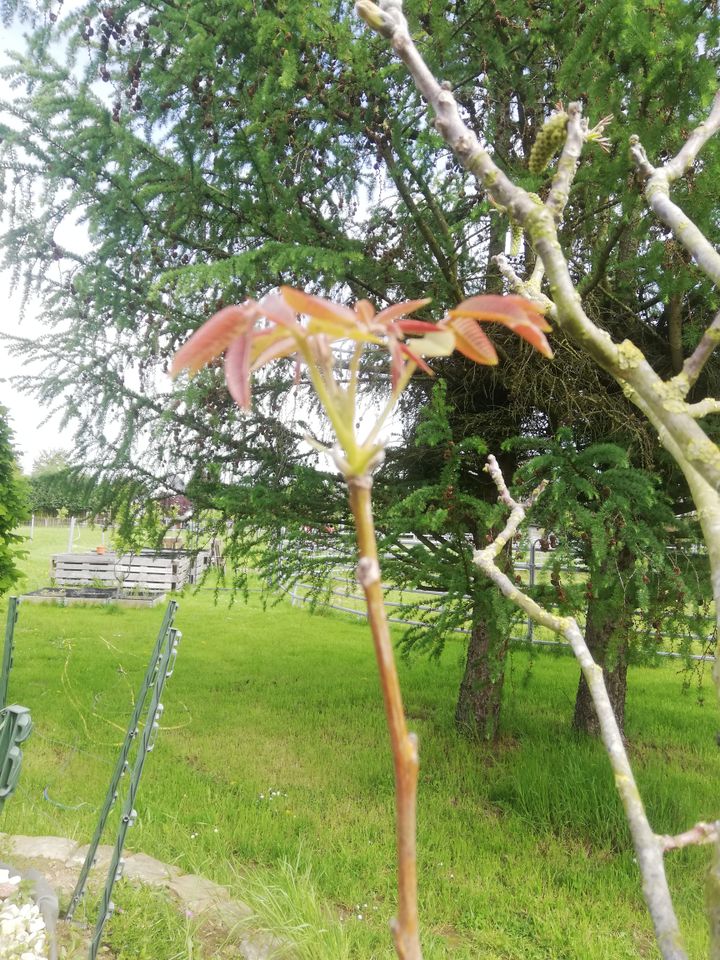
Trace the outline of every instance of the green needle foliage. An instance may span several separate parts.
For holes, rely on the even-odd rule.
[[[579,449],[571,431],[565,428],[552,440],[525,440],[514,445],[543,450],[522,467],[517,478],[527,489],[546,477],[550,484],[533,509],[532,520],[546,531],[540,546],[551,551],[544,564],[551,581],[541,588],[544,600],[551,599],[565,612],[577,613],[585,604],[583,598],[594,601],[603,616],[626,641],[631,635],[633,660],[644,660],[673,634],[683,639],[678,648],[687,653],[692,651],[693,624],[698,622],[699,607],[706,607],[711,597],[704,573],[705,558],[696,551],[700,537],[695,516],[679,517],[659,484],[658,477],[630,465],[626,451],[613,444],[595,444]],[[587,580],[564,573],[576,569],[587,570]]]
[[[15,532],[19,524],[27,519],[27,488],[18,466],[13,447],[13,435],[8,422],[8,410],[0,405],[0,594],[6,592],[21,575],[17,563],[26,553],[18,547],[25,539]]]
[[[566,427],[555,438],[515,441],[515,448],[539,453],[521,467],[517,478],[528,490],[544,477],[550,484],[533,509],[533,521],[544,530],[539,546],[546,551],[542,583],[536,590],[540,602],[586,620],[586,639],[596,661],[605,669],[607,687],[620,725],[624,722],[627,668],[630,663],[652,662],[658,650],[670,646],[687,656],[686,666],[693,666],[688,655],[705,651],[709,642],[711,592],[706,573],[706,557],[696,547],[701,540],[695,515],[681,516],[661,488],[658,476],[631,466],[625,450],[613,444],[592,444],[582,449]],[[575,726],[588,732],[598,732],[586,682],[581,678],[576,701]]]
[[[385,524],[385,541],[381,546],[391,554],[385,565],[389,580],[401,587],[419,586],[430,591],[446,591],[446,596],[417,599],[404,607],[404,616],[420,623],[406,631],[401,642],[405,653],[421,650],[439,657],[454,633],[487,623],[498,643],[506,635],[517,614],[498,592],[488,590],[485,580],[472,563],[472,551],[485,543],[489,531],[502,524],[503,510],[482,493],[485,482],[483,470],[487,448],[481,438],[469,437],[457,443],[453,440],[448,424],[449,415],[446,385],[440,381],[434,390],[429,404],[425,407],[415,442],[421,457],[432,461],[433,469],[428,471],[428,481],[397,499],[402,485],[388,483],[391,502],[383,513]],[[417,543],[403,542],[400,535],[411,528]]]

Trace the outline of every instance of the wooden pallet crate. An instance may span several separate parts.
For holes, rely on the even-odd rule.
[[[104,554],[90,553],[69,553],[53,555],[51,563],[51,577],[53,582],[60,586],[100,585],[119,586],[126,590],[136,588],[156,592],[178,591],[189,581],[193,564],[190,554],[175,551],[159,552],[146,551],[136,555],[108,552]]]

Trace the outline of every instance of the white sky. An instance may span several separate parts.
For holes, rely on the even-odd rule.
[[[12,427],[15,434],[15,444],[25,471],[29,472],[35,459],[42,450],[72,446],[72,437],[68,432],[60,433],[58,417],[43,425],[48,412],[41,409],[36,401],[23,395],[9,382],[9,378],[24,371],[19,360],[7,356],[5,345],[0,343],[0,402],[10,410]],[[30,305],[21,324],[19,317],[19,294],[10,294],[10,277],[0,270],[0,332],[27,337],[37,336],[42,330],[37,309]],[[6,51],[23,49],[22,29],[16,25],[8,28],[0,27],[0,66],[7,63]],[[9,92],[7,86],[0,77],[0,92],[4,98]]]

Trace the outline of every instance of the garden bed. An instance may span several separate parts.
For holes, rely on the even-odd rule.
[[[166,594],[144,591],[132,591],[88,586],[71,588],[63,587],[48,587],[25,594],[21,598],[24,603],[52,603],[65,606],[75,604],[106,605],[112,604],[129,607],[153,607],[165,601]]]

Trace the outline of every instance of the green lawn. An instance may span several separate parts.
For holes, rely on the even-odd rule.
[[[164,729],[147,763],[129,846],[229,885],[238,896],[255,896],[297,925],[318,913],[314,893],[344,925],[326,924],[329,947],[311,943],[302,958],[389,960],[394,956],[387,929],[395,898],[392,772],[369,636],[362,622],[339,615],[317,616],[284,602],[266,611],[257,604],[215,607],[211,593],[182,596],[177,623],[184,633],[177,668],[164,697]],[[566,655],[515,653],[510,663],[501,745],[495,750],[477,749],[455,735],[452,710],[462,668],[462,643],[452,640],[440,664],[421,660],[400,667],[408,715],[421,740],[419,815],[420,896],[425,960],[541,960],[615,960],[656,956],[628,838],[603,752],[597,745],[568,732],[578,669]],[[10,699],[31,707],[36,729],[26,748],[20,788],[0,818],[0,829],[12,833],[61,834],[87,841],[163,610],[36,606],[21,607]],[[718,715],[708,682],[704,707],[694,691],[683,693],[678,664],[631,669],[627,730],[641,788],[657,832],[675,832],[718,815]],[[688,850],[668,857],[671,882],[694,955],[706,952],[702,899],[707,850]],[[190,959],[182,935],[155,937],[134,925],[132,950],[117,947],[124,920],[115,920],[116,956]],[[67,531],[38,528],[27,565],[29,586],[47,584],[50,552],[66,550]],[[99,531],[82,531],[81,546],[99,543]]]

